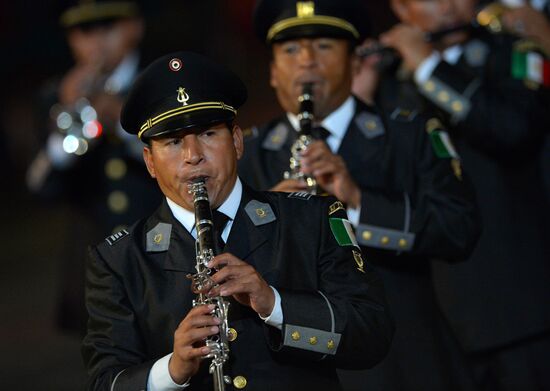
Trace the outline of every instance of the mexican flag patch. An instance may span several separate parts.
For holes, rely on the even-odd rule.
[[[354,246],[359,247],[357,242],[355,236],[352,225],[347,219],[335,218],[329,218],[330,227],[333,234],[336,240],[340,246]]]
[[[453,145],[447,132],[440,130],[434,130],[428,134],[429,136],[435,153],[438,158],[458,158],[458,154],[455,149]]]
[[[550,61],[541,54],[533,51],[524,52],[517,50],[512,53],[512,75],[515,79],[528,80],[544,86],[550,86]]]

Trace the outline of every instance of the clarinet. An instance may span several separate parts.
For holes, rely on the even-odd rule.
[[[307,191],[312,194],[317,194],[317,183],[314,177],[304,174],[301,170],[301,155],[305,150],[314,140],[312,134],[312,126],[314,118],[313,109],[313,95],[312,91],[313,87],[313,83],[304,83],[302,94],[299,98],[300,106],[300,111],[298,117],[300,127],[297,138],[291,147],[290,170],[284,173],[284,179],[295,179],[302,180],[306,183]]]
[[[214,391],[225,391],[225,384],[231,384],[231,377],[223,375],[223,366],[229,357],[228,334],[228,313],[229,303],[222,296],[208,297],[207,294],[215,285],[210,276],[215,270],[208,268],[207,264],[215,255],[214,250],[213,219],[204,178],[197,178],[189,187],[189,193],[193,195],[197,236],[196,245],[196,273],[187,275],[191,281],[191,291],[198,295],[193,302],[193,306],[213,304],[215,307],[211,315],[220,318],[219,333],[206,338],[205,345],[211,349],[210,353],[204,358],[212,358],[209,368],[209,372],[213,377]]]

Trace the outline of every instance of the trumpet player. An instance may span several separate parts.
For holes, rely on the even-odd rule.
[[[386,77],[391,88],[381,87],[382,104],[386,106],[406,95],[411,97],[408,108],[418,110],[438,110],[462,159],[464,172],[472,178],[482,218],[483,232],[477,245],[467,262],[456,264],[434,263],[433,279],[438,302],[466,356],[469,370],[479,390],[542,390],[550,388],[550,378],[544,364],[550,360],[550,311],[545,304],[550,297],[549,230],[548,198],[543,190],[539,160],[549,125],[548,98],[550,82],[550,62],[542,44],[515,35],[517,27],[509,24],[511,16],[500,4],[465,0],[392,0],[391,5],[401,22],[381,36],[381,43],[397,50],[402,58],[401,72]],[[426,42],[426,34],[442,37],[434,42]],[[526,310],[525,303],[529,303],[530,310]]]
[[[84,305],[84,250],[89,244],[97,242],[107,233],[118,232],[148,211],[152,212],[161,197],[156,185],[144,172],[140,142],[127,137],[120,127],[120,110],[124,96],[140,67],[139,45],[143,34],[144,26],[137,3],[123,0],[71,0],[59,18],[75,64],[58,79],[47,84],[40,94],[41,99],[36,128],[43,145],[27,171],[27,183],[30,191],[41,200],[52,201],[54,207],[64,211],[68,210],[67,227],[62,246],[61,274],[56,324],[62,331],[83,334],[86,322],[86,313]]]
[[[91,250],[87,273],[87,308],[90,315],[88,333],[83,342],[83,353],[90,375],[89,390],[175,390],[188,387],[192,390],[214,390],[206,361],[212,352],[205,339],[213,342],[222,329],[228,330],[220,339],[227,342],[227,360],[223,365],[223,385],[230,390],[339,390],[336,367],[364,368],[375,365],[387,352],[393,333],[393,325],[387,310],[381,281],[357,245],[341,203],[332,197],[315,197],[307,194],[262,192],[249,188],[237,175],[237,161],[243,156],[243,134],[236,122],[236,113],[247,97],[245,86],[235,75],[217,63],[191,52],[177,52],[160,58],[145,69],[132,87],[122,112],[122,127],[147,143],[142,153],[150,175],[156,179],[166,199],[155,213],[129,228],[109,237]],[[186,275],[198,270],[197,246],[203,249],[207,241],[202,228],[212,225],[221,251],[206,264],[200,265],[208,291],[198,290],[202,298],[199,302]],[[220,319],[204,297],[222,297],[229,301],[227,318]],[[213,217],[210,223],[208,210],[200,219],[194,215],[194,203],[205,201],[204,190],[208,195]],[[201,187],[190,193],[189,185]]]
[[[475,205],[468,177],[461,172],[460,159],[451,144],[441,149],[436,145],[439,136],[445,137],[445,130],[437,119],[397,106],[379,109],[376,102],[365,104],[351,94],[351,85],[357,62],[354,47],[368,36],[368,13],[363,1],[297,1],[266,0],[258,3],[254,16],[254,25],[259,37],[271,49],[270,83],[285,114],[257,128],[246,131],[244,155],[240,162],[239,172],[243,179],[261,188],[283,191],[304,191],[305,184],[295,179],[283,179],[296,135],[303,83],[313,83],[314,128],[323,126],[327,138],[310,144],[302,154],[301,167],[304,173],[313,177],[323,190],[336,197],[347,210],[358,241],[383,278],[390,307],[396,321],[396,334],[387,359],[369,371],[341,373],[344,383],[352,390],[379,390],[452,389],[460,367],[460,355],[438,311],[430,285],[429,259],[436,257],[445,262],[461,261],[469,255],[479,232]]]

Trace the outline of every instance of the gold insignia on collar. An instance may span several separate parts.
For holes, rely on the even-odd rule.
[[[179,87],[177,91],[178,92],[177,99],[178,102],[182,103],[183,106],[185,106],[189,103],[186,102],[189,100],[189,95],[186,93],[185,88],[181,87]]]
[[[363,260],[360,252],[355,250],[352,250],[352,251],[354,258],[355,261],[357,265],[357,270],[358,270],[363,273],[365,273],[364,268],[364,262]]]
[[[335,213],[336,211],[341,210],[345,210],[344,206],[343,206],[342,202],[338,201],[337,201],[330,205],[329,210],[329,215],[331,215]]]
[[[258,217],[263,218],[266,216],[266,211],[262,208],[259,208],[255,209],[255,211]]]
[[[296,7],[297,17],[302,18],[310,17],[314,15],[315,15],[315,6],[313,1],[299,1],[296,3]]]
[[[154,236],[153,240],[156,244],[160,244],[163,238],[163,235],[160,233],[159,233]]]

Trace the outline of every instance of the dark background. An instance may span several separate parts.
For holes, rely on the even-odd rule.
[[[39,202],[27,193],[24,182],[25,171],[40,147],[40,141],[47,130],[33,118],[33,108],[38,92],[47,81],[67,70],[72,64],[63,31],[58,25],[58,18],[65,5],[59,0],[0,1],[0,162],[2,169],[0,244],[0,390],[83,390],[85,374],[80,356],[80,336],[61,333],[55,328],[54,317],[61,264],[60,254],[71,225],[80,223],[70,219],[68,209]],[[249,89],[249,101],[239,112],[239,122],[244,127],[263,122],[280,111],[268,81],[269,52],[252,33],[251,17],[254,0],[142,0],[141,5],[147,27],[142,49],[147,62],[172,51],[189,50],[200,52],[225,64],[239,74]],[[385,1],[371,0],[368,4],[371,10],[372,27],[375,32],[385,30],[391,23],[392,19]]]

